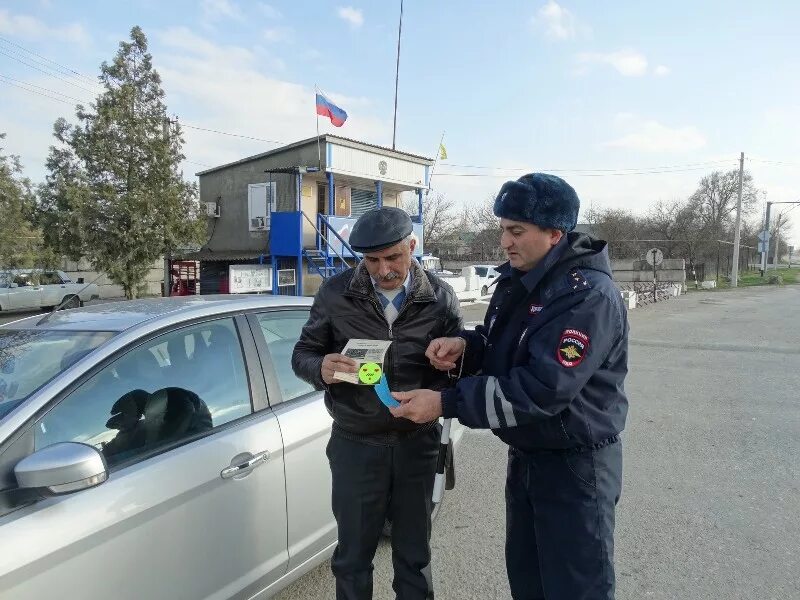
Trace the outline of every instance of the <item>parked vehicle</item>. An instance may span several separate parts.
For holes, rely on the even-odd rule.
[[[63,303],[63,308],[75,308],[90,300],[99,298],[99,291],[95,284],[86,285],[82,283],[75,283],[62,271],[32,270],[13,270],[0,272],[0,311],[45,309],[50,311],[56,306]]]
[[[103,304],[56,313],[43,323],[38,315],[0,327],[0,598],[35,600],[52,596],[126,600],[173,598],[212,599],[269,597],[329,557],[336,543],[336,525],[330,508],[330,473],[325,451],[332,424],[320,393],[293,375],[290,355],[310,312],[311,298],[260,296],[189,296]],[[453,436],[456,448],[464,429],[454,423]]]
[[[457,275],[451,271],[443,269],[442,267],[440,258],[430,255],[423,255],[418,259],[424,270],[430,271],[441,277],[454,276]]]
[[[479,283],[481,290],[481,296],[485,296],[489,294],[489,291],[492,285],[500,274],[494,265],[474,265],[476,274],[479,279]]]

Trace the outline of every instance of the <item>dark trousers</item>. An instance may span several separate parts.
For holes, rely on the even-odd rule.
[[[621,494],[622,474],[622,443],[617,441],[601,447],[566,451],[542,451],[526,454],[510,449],[506,490],[507,523],[506,552],[507,569],[513,600],[614,600],[615,580],[613,562],[615,507]]]
[[[433,599],[430,565],[431,499],[441,429],[436,427],[393,445],[375,445],[346,438],[334,431],[329,442],[327,452],[332,473],[332,505],[338,528],[338,544],[331,561],[332,570],[336,578],[336,600],[364,600],[373,598],[373,559],[387,517],[392,521],[392,552],[394,572],[393,588],[399,600]]]

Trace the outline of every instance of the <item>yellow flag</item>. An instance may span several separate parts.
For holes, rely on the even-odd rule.
[[[440,158],[443,160],[447,160],[448,156],[447,157],[447,152],[445,146],[442,144],[440,144]]]

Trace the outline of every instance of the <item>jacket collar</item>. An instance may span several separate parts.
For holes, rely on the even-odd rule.
[[[538,286],[545,276],[556,264],[562,256],[568,245],[566,234],[561,239],[544,257],[535,267],[520,277],[520,281],[530,293]],[[500,273],[502,279],[510,278],[513,274],[513,270],[508,261],[497,268]]]
[[[407,293],[405,302],[423,303],[435,301],[435,293],[432,285],[427,275],[418,262],[413,258],[410,269],[411,273],[411,289]],[[354,268],[354,272],[345,292],[346,295],[368,298],[378,302],[377,295],[371,278],[363,260]]]

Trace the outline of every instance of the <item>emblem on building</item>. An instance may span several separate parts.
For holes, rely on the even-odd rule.
[[[383,160],[381,160],[378,165],[378,168],[381,175],[386,175],[388,168],[387,162]]]

